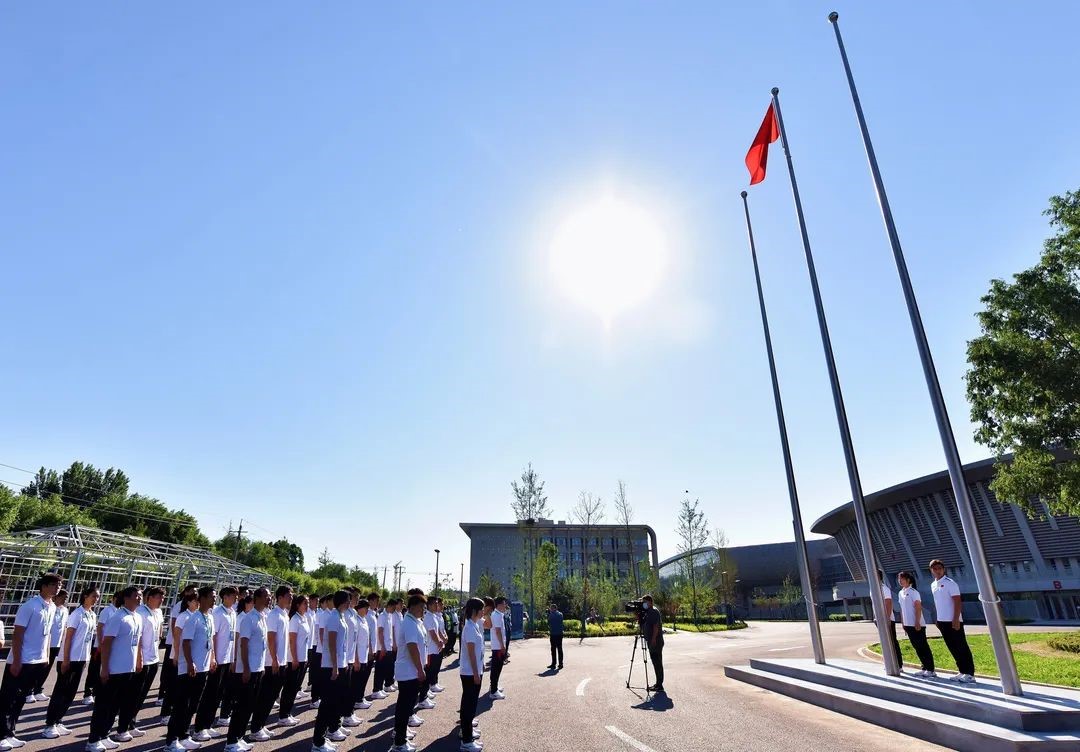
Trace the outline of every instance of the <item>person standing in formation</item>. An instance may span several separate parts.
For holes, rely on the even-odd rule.
[[[228,586],[221,589],[218,594],[221,601],[210,611],[213,626],[213,668],[209,672],[197,710],[192,737],[195,741],[206,742],[221,735],[214,727],[215,718],[228,683],[226,680],[232,664],[234,653],[236,622],[235,608],[239,592],[236,587]]]
[[[168,696],[177,675],[177,662],[179,646],[175,644],[176,630],[176,621],[186,609],[187,598],[195,596],[195,586],[190,584],[182,590],[177,599],[170,609],[166,630],[166,645],[159,686],[158,700],[157,704],[161,707],[161,721],[163,725],[167,725],[172,706]]]
[[[69,591],[61,588],[53,598],[53,603],[56,608],[50,635],[49,646],[48,667],[42,675],[38,684],[26,698],[26,702],[33,702],[46,701],[50,699],[44,692],[44,684],[48,674],[52,669],[58,656],[65,629],[68,616],[68,610],[66,605]]]
[[[902,625],[921,662],[921,671],[916,675],[922,678],[936,678],[933,653],[928,645],[920,593],[916,588],[916,581],[913,573],[903,571],[898,574],[898,583],[901,589],[898,594],[900,606]]]
[[[410,726],[418,726],[423,722],[412,713],[416,705],[420,685],[425,675],[426,653],[426,641],[422,621],[427,599],[421,594],[409,595],[406,604],[407,612],[402,618],[395,670],[398,688],[394,719],[394,746],[391,752],[413,752],[409,743]]]
[[[894,603],[892,591],[886,582],[885,576],[882,570],[877,570],[886,617],[888,623],[887,630],[890,636],[890,640],[897,658],[899,666],[903,667],[903,657],[896,633],[895,627],[896,621],[894,614]]]
[[[292,588],[286,585],[278,586],[275,594],[276,606],[265,613],[267,631],[267,648],[262,682],[252,716],[250,739],[254,741],[267,741],[272,737],[267,725],[275,701],[277,702],[284,684],[288,653],[289,613],[293,599]]]
[[[142,624],[142,631],[140,639],[140,649],[142,653],[142,664],[141,675],[137,681],[136,690],[138,694],[135,707],[141,709],[158,674],[159,664],[158,648],[161,637],[164,617],[160,608],[165,594],[163,588],[152,586],[143,591],[143,603],[136,609],[136,613]],[[130,729],[125,729],[132,737],[141,737],[146,733],[136,726],[137,719],[133,717]]]
[[[365,697],[367,685],[373,666],[371,643],[371,630],[369,618],[370,602],[367,598],[358,598],[356,605],[356,609],[358,617],[358,631],[355,650],[352,694],[352,710],[365,710],[371,707],[371,703]]]
[[[129,741],[133,738],[126,730],[131,724],[137,711],[138,683],[141,678],[142,656],[140,648],[142,621],[135,613],[142,601],[142,590],[136,586],[129,586],[121,591],[121,606],[104,627],[101,645],[100,685],[90,723],[90,732],[86,748],[88,752],[99,752],[118,748],[118,741]],[[119,717],[117,739],[110,739],[110,731]]]
[[[393,683],[393,663],[395,659],[396,645],[394,638],[394,620],[393,615],[398,601],[393,598],[389,598],[383,611],[378,617],[377,624],[379,649],[375,687],[376,691],[374,695],[375,699],[386,699]]]
[[[382,675],[380,665],[379,632],[378,628],[380,596],[376,591],[368,594],[368,608],[366,617],[370,640],[370,649],[369,660],[373,683],[373,692],[365,697],[365,701],[370,702],[376,699],[385,698],[385,693],[381,691],[381,679]]]
[[[459,670],[462,689],[462,695],[459,708],[460,740],[459,752],[478,752],[483,748],[476,740],[480,734],[479,729],[475,728],[476,711],[483,678],[484,663],[484,637],[482,624],[484,608],[484,601],[474,597],[465,602],[464,619],[461,625]]]
[[[505,614],[507,607],[507,598],[500,596],[492,601],[490,636],[492,654],[489,693],[490,699],[495,700],[505,699],[506,695],[501,691],[499,682],[506,655],[507,635],[505,623]]]
[[[308,617],[309,599],[302,594],[293,599],[289,612],[288,641],[288,660],[279,708],[279,724],[288,727],[298,725],[300,721],[291,715],[301,688],[308,664],[309,649],[311,645],[311,623]]]
[[[325,644],[321,657],[320,671],[323,675],[320,681],[322,695],[313,731],[312,749],[321,752],[334,752],[335,748],[327,743],[344,741],[348,735],[341,727],[341,713],[347,692],[346,644],[347,630],[344,614],[349,602],[349,593],[343,589],[335,593],[332,598],[333,609],[323,617],[322,631]]]
[[[177,752],[198,749],[202,744],[189,734],[189,727],[199,705],[210,673],[216,668],[214,653],[214,619],[210,612],[215,604],[216,598],[213,586],[204,586],[197,591],[198,610],[187,618],[176,643],[179,647],[178,674],[173,690],[173,711],[168,727],[166,738],[166,752]]]
[[[87,675],[84,686],[84,705],[89,705],[95,703],[95,695],[100,686],[100,675],[101,663],[100,648],[104,627],[108,621],[118,610],[122,603],[122,589],[117,589],[110,598],[110,600],[97,616],[97,622],[91,657],[87,670]]]
[[[96,585],[92,584],[84,588],[79,595],[79,606],[69,615],[57,668],[57,676],[46,714],[45,727],[42,733],[42,738],[53,739],[72,734],[62,722],[73,701],[90,655],[93,640],[96,632],[97,618],[94,609],[100,597],[100,593]]]
[[[250,721],[263,676],[266,656],[267,628],[264,612],[269,605],[270,595],[268,588],[260,587],[253,593],[251,610],[240,619],[238,625],[238,640],[234,670],[230,677],[232,688],[233,705],[225,748],[226,752],[248,752],[252,746],[243,739],[244,732]]]
[[[0,691],[0,750],[8,750],[24,746],[25,742],[16,736],[16,727],[28,695],[33,688],[43,681],[42,677],[48,673],[49,642],[56,609],[53,599],[62,586],[62,579],[56,574],[46,574],[37,581],[37,593],[20,606],[15,618],[13,634]]]
[[[974,683],[974,660],[965,635],[962,617],[962,599],[958,584],[945,574],[945,565],[940,559],[931,560],[929,567],[934,580],[931,586],[934,600],[936,616],[936,624],[957,666],[958,674],[949,680],[963,683]]]

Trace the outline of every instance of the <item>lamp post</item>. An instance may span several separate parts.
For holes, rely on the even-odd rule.
[[[459,606],[464,605],[463,580],[464,565],[463,561],[460,565],[461,569],[459,583]]]
[[[439,560],[440,550],[436,548],[434,551],[436,554],[435,581],[433,592],[436,596],[438,594],[439,586]]]

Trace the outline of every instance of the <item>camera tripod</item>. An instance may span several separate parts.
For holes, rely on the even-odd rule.
[[[644,624],[642,619],[638,620],[638,630],[635,636],[632,651],[629,671],[626,684],[627,689],[637,689],[637,687],[631,687],[631,680],[634,668],[634,662],[637,657],[639,648],[640,648],[645,677],[645,688],[647,702],[651,697],[649,678],[649,662],[648,643],[644,631]]]

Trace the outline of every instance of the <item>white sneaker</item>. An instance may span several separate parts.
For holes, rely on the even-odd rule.
[[[388,692],[395,692],[398,690],[398,686],[396,682],[387,687],[386,690]]]
[[[194,740],[189,737],[179,741],[180,746],[185,750],[195,750],[199,749],[202,745],[198,742]]]
[[[313,744],[311,748],[311,752],[335,752],[337,748],[331,746],[324,742],[324,744],[319,746]]]
[[[112,750],[117,749],[121,746],[118,742],[114,741],[110,738],[106,737],[99,741],[108,750]]]
[[[472,725],[475,730],[479,725],[479,720],[475,718],[474,718],[472,722]]]
[[[479,752],[484,748],[480,744],[474,741],[468,742],[462,742],[459,746],[459,752]]]
[[[8,744],[10,749],[19,748],[25,746],[26,742],[17,738],[17,737],[12,736],[7,738],[3,740]]]
[[[129,729],[128,733],[133,737],[141,737],[146,735],[146,732],[140,728],[136,727]]]
[[[61,736],[72,735],[73,732],[61,723],[56,725],[56,728]]]
[[[116,742],[129,742],[133,740],[133,737],[129,731],[122,731],[124,732],[119,732],[111,736],[112,740]]]
[[[310,693],[301,689],[297,694],[297,699],[306,699],[310,697]]]
[[[175,740],[168,744],[165,748],[165,752],[184,752],[184,749],[181,745],[180,740]]]
[[[239,742],[235,744],[228,745],[224,748],[224,752],[249,752],[249,747],[241,746]]]
[[[34,698],[38,701],[47,701],[51,698],[49,696],[43,693],[37,693]]]
[[[275,733],[271,728],[267,727],[263,727],[263,729],[268,735],[272,737],[275,736]]]
[[[430,699],[425,698],[424,700],[417,704],[417,708],[426,710],[429,709],[434,709],[437,705]]]
[[[957,675],[950,676],[948,680],[954,682],[959,682],[963,679],[962,678],[963,675],[959,674],[955,674]]]
[[[384,690],[379,690],[369,695],[369,699],[378,700],[385,699],[389,696]]]
[[[254,733],[249,735],[248,737],[251,741],[258,742],[264,742],[268,741],[272,738],[265,728],[261,728]]]
[[[507,698],[505,694],[502,690],[498,690],[489,694],[489,698],[493,700],[499,700]]]
[[[472,735],[474,740],[479,738],[481,735],[481,733],[479,729],[474,728],[472,731]]]
[[[279,725],[290,727],[298,725],[300,721],[291,715],[284,718],[279,718]]]
[[[416,738],[417,732],[411,729],[407,728],[406,731],[406,735],[407,741],[411,741]]]
[[[364,710],[368,709],[372,707],[372,703],[366,700],[362,701],[354,704],[354,709]]]
[[[197,742],[206,742],[211,740],[212,738],[210,734],[207,730],[203,730],[199,729],[192,733],[190,737],[193,740]]]
[[[61,735],[56,725],[46,727],[41,734],[42,738],[51,739],[58,739]]]
[[[37,701],[36,695],[32,693],[27,694],[25,699],[25,703],[32,703]]]
[[[315,699],[311,704],[313,708],[319,708],[321,704],[321,699]]]
[[[250,752],[254,749],[254,745],[241,738],[238,743],[243,752]]]
[[[411,752],[416,748],[407,742],[403,745],[394,745],[390,748],[390,752]]]
[[[212,738],[220,738],[226,736],[226,732],[220,731],[213,727],[204,731]]]
[[[88,742],[85,747],[86,752],[106,752],[106,748],[105,748],[100,741],[92,743]],[[0,748],[2,748],[3,742],[0,742]]]
[[[276,708],[275,709],[280,707],[280,703],[279,700],[275,700],[272,706],[272,708]]]
[[[214,720],[213,727],[218,728],[224,728],[230,726],[230,719],[228,718],[219,717]]]
[[[430,688],[431,692],[438,693],[442,692],[446,689],[439,684],[435,684]]]
[[[346,740],[348,735],[340,729],[339,729],[329,734],[325,737],[334,742],[340,742]]]
[[[355,715],[351,715],[344,718],[341,722],[343,726],[348,727],[356,727],[361,725],[360,719],[356,718]]]
[[[95,700],[94,701],[94,696],[86,696],[82,701],[82,705],[93,705]]]
[[[418,717],[415,713],[410,716],[408,722],[408,726],[415,728],[421,726],[424,722],[423,718]]]
[[[973,675],[966,674],[962,674],[959,679],[959,683],[970,684],[975,683],[976,681]]]

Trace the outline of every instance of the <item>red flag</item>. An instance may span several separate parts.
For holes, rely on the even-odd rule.
[[[779,128],[772,103],[770,104],[763,121],[745,158],[745,163],[750,173],[750,186],[763,181],[766,175],[766,168],[769,144],[775,142],[779,136]]]

